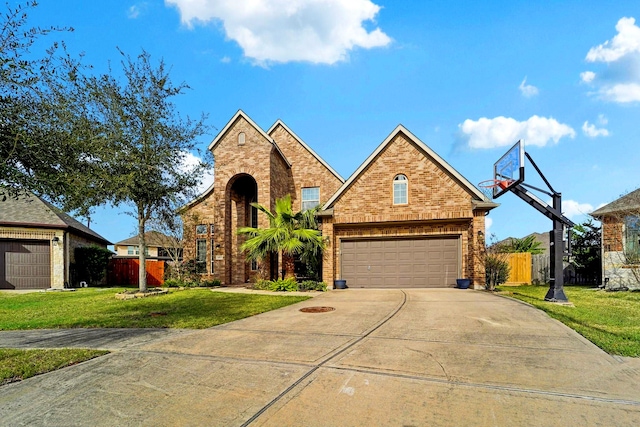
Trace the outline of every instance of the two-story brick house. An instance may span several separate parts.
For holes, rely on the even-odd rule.
[[[251,201],[273,207],[276,200],[290,193],[295,211],[321,204],[323,208],[320,214],[322,233],[329,241],[323,257],[323,280],[330,284],[337,279],[346,279],[349,287],[437,287],[454,286],[457,278],[472,278],[476,287],[484,284],[484,270],[481,260],[484,249],[485,214],[498,205],[489,200],[473,185],[403,126],[399,125],[346,181],[279,119],[268,131],[261,130],[243,111],[238,111],[208,147],[215,157],[215,184],[184,208],[185,232],[185,259],[195,258],[203,274],[211,275],[226,284],[237,284],[253,280],[259,267],[268,278],[277,270],[275,257],[262,263],[248,262],[239,248],[245,238],[235,232],[241,226],[268,227],[268,219],[250,206]]]

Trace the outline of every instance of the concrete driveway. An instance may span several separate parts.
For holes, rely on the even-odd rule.
[[[563,325],[530,306],[483,292],[452,289],[430,290],[349,290],[333,291],[293,306],[205,330],[173,333],[116,346],[113,353],[91,361],[0,388],[0,425],[14,426],[330,426],[576,426],[636,426],[640,424],[640,371],[636,362],[611,357]],[[299,308],[324,305],[336,310],[323,313],[302,313]]]

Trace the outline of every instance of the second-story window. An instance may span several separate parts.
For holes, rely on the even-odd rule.
[[[393,205],[408,204],[408,180],[406,176],[402,174],[398,174],[400,175],[396,175],[393,181]]]
[[[304,211],[314,208],[320,204],[320,187],[308,187],[302,188],[301,197],[301,210]]]

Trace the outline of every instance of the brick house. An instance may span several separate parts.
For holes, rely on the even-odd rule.
[[[182,259],[182,249],[176,238],[164,234],[157,231],[150,231],[145,233],[145,239],[147,247],[146,259],[153,260],[173,261]],[[116,254],[114,258],[132,258],[137,259],[139,255],[139,243],[140,237],[137,235],[127,239],[114,243],[114,250]]]
[[[617,289],[625,287],[631,289],[640,289],[640,188],[633,191],[594,211],[590,215],[602,222],[602,263],[603,281],[608,289]]]
[[[346,279],[349,287],[435,287],[454,286],[456,278],[471,278],[478,288],[484,285],[484,269],[479,259],[484,251],[485,215],[497,205],[486,198],[481,192],[426,145],[400,124],[346,181],[279,119],[268,131],[261,130],[243,111],[238,111],[208,147],[215,157],[215,184],[182,210],[185,227],[185,259],[196,258],[202,273],[219,279],[225,284],[236,284],[254,280],[260,268],[263,275],[272,278],[277,268],[275,257],[260,263],[248,262],[239,250],[244,238],[235,232],[240,226],[268,227],[268,219],[249,205],[255,201],[273,208],[276,199],[290,193],[295,211],[321,204],[323,208],[319,215],[323,234],[329,241],[323,257],[322,279],[331,285],[335,279]]]
[[[75,265],[75,249],[79,247],[96,246],[106,249],[110,242],[97,233],[47,202],[33,195],[22,195],[17,198],[9,197],[0,202],[0,289],[32,289],[63,288],[76,285],[84,278],[77,277]]]

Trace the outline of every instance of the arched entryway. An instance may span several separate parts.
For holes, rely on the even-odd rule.
[[[227,271],[226,284],[234,284],[247,283],[257,272],[257,264],[253,262],[247,262],[244,253],[239,249],[246,237],[237,234],[238,228],[247,226],[258,227],[257,209],[250,205],[254,202],[258,202],[258,188],[256,180],[248,174],[240,174],[235,176],[229,181],[226,194],[226,202],[225,228],[226,232],[225,241],[225,253],[229,255],[228,260],[230,267]]]

